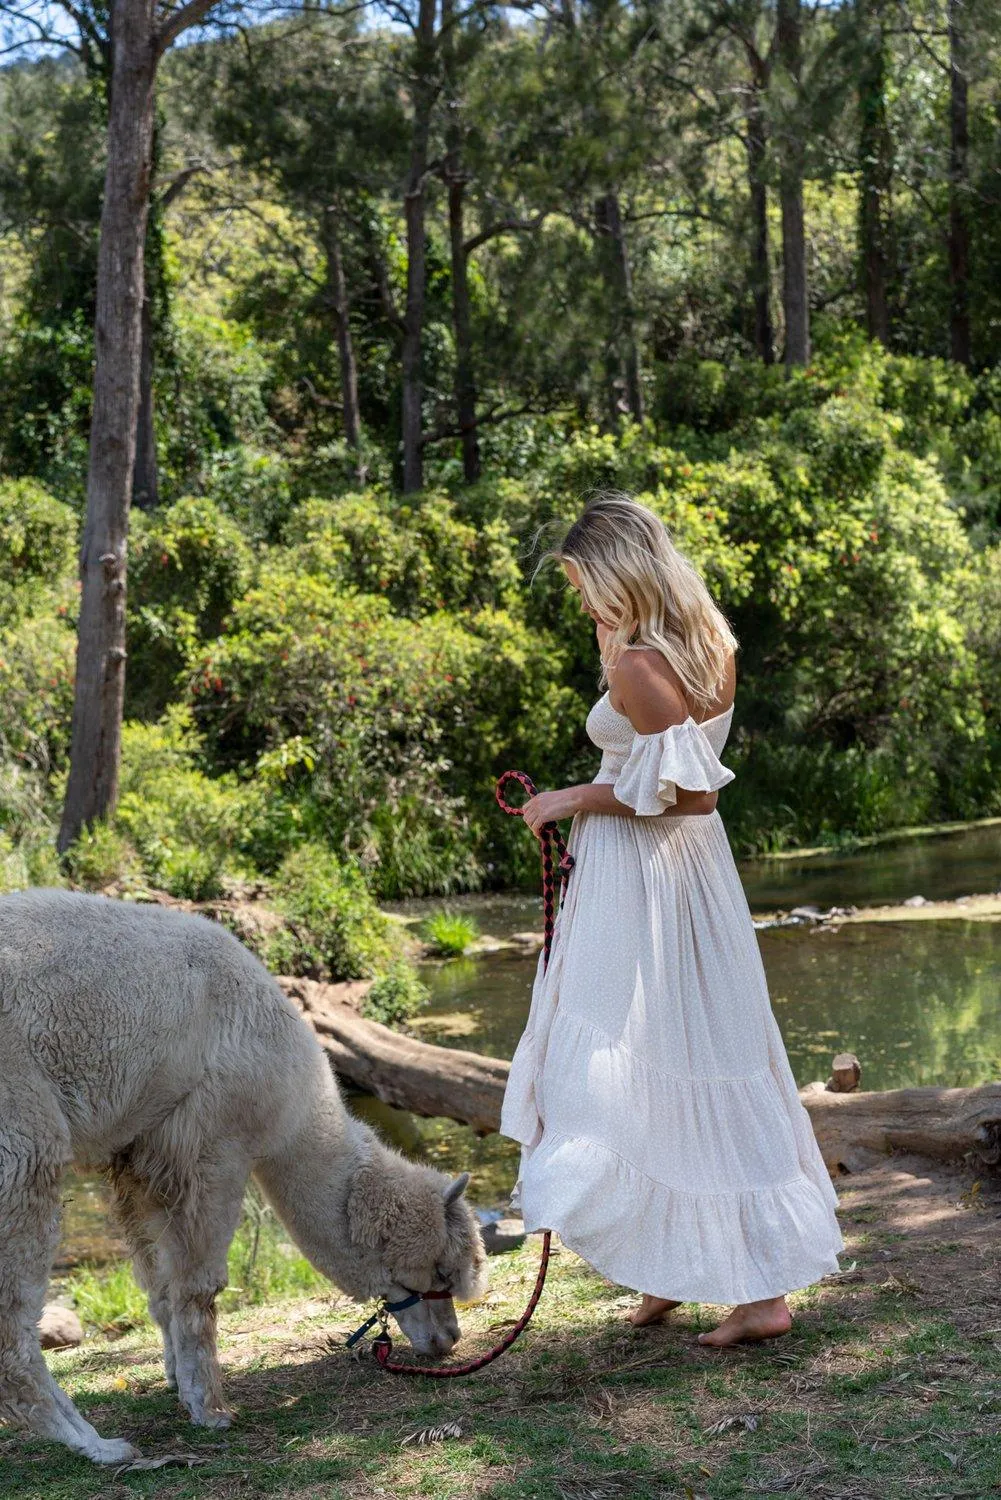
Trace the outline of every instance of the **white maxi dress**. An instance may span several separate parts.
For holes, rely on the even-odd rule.
[[[529,1231],[549,1228],[604,1276],[638,1291],[685,1302],[738,1304],[780,1296],[836,1271],[844,1243],[835,1214],[837,1196],[803,1107],[774,1015],[749,910],[720,814],[654,817],[677,801],[677,789],[716,791],[734,778],[720,762],[734,710],[699,723],[692,718],[658,733],[639,734],[604,694],[589,713],[586,732],[603,753],[595,782],[615,784],[615,796],[638,816],[580,813],[573,820],[568,842],[575,861],[565,905],[558,917],[548,969],[537,968],[528,1023],[515,1053],[503,1104],[501,1132],[523,1146],[516,1198]]]

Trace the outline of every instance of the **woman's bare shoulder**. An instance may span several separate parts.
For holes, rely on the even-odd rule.
[[[689,715],[688,705],[676,675],[661,653],[654,648],[638,647],[625,650],[616,664],[610,687],[614,697],[619,698],[621,707],[638,733],[653,733],[685,720]]]

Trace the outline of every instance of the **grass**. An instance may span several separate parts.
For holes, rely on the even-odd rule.
[[[467,916],[445,910],[428,915],[422,925],[421,934],[434,953],[441,956],[454,957],[461,956],[480,934],[477,923]]]
[[[900,1239],[874,1228],[863,1215],[843,1262],[862,1267],[792,1295],[794,1330],[784,1340],[717,1353],[697,1345],[694,1332],[717,1321],[712,1308],[684,1306],[660,1328],[633,1331],[621,1315],[633,1300],[566,1251],[558,1252],[536,1319],[515,1348],[489,1369],[460,1383],[394,1379],[343,1352],[343,1336],[361,1320],[356,1306],[326,1290],[271,1304],[231,1306],[220,1319],[220,1349],[237,1421],[227,1434],[191,1429],[163,1383],[158,1349],[148,1327],[48,1357],[57,1376],[103,1435],[127,1436],[149,1456],[190,1453],[199,1465],[112,1476],[53,1446],[12,1434],[0,1436],[1,1500],[88,1500],[93,1497],[300,1497],[304,1500],[365,1500],[378,1496],[441,1500],[726,1500],[736,1496],[794,1494],[817,1500],[987,1500],[1001,1490],[1001,1327],[973,1337],[902,1277],[889,1276],[877,1246]],[[469,1349],[486,1347],[523,1307],[534,1279],[539,1246],[531,1239],[521,1251],[492,1261],[492,1292],[462,1316]],[[420,1445],[419,1434],[456,1423],[461,1434]]]
[[[313,1268],[288,1239],[286,1231],[256,1191],[251,1188],[245,1200],[242,1219],[231,1246],[228,1261],[228,1285],[218,1304],[225,1311],[321,1292],[329,1293],[329,1282]],[[136,1329],[153,1330],[144,1295],[136,1285],[128,1263],[118,1262],[105,1266],[79,1266],[59,1281],[60,1292],[69,1295],[86,1329],[117,1335]]]

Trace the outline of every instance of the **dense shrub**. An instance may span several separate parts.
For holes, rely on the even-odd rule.
[[[147,879],[181,898],[205,900],[218,894],[224,874],[239,876],[273,868],[300,836],[298,814],[265,780],[241,781],[232,773],[209,777],[202,766],[202,748],[187,711],[177,704],[155,725],[129,723],[124,726],[121,794],[114,824],[139,853]]]
[[[265,959],[276,972],[331,981],[367,978],[387,969],[399,952],[390,921],[378,911],[359,868],[338,858],[324,845],[306,844],[287,856],[274,880],[274,902],[288,925],[273,937]]]
[[[420,979],[413,965],[401,957],[394,961],[386,971],[371,985],[362,1002],[361,1011],[366,1018],[390,1026],[402,1026],[425,1007],[430,997],[430,990]]]
[[[310,499],[293,513],[284,537],[292,549],[288,563],[345,588],[386,596],[395,614],[411,617],[474,606],[508,607],[515,603],[522,578],[513,553],[514,541],[504,520],[494,518],[478,528],[457,518],[454,503],[445,496],[427,495],[418,504],[389,501],[388,497],[368,493],[327,500]]]
[[[9,624],[32,612],[42,600],[50,597],[54,585],[65,582],[75,571],[77,522],[72,510],[54,498],[33,480],[0,480],[0,625]]]
[[[250,584],[253,561],[250,547],[237,523],[209,500],[188,497],[149,515],[139,512],[134,516],[130,541],[127,693],[130,713],[147,718],[157,718],[178,691],[180,675],[198,646],[218,633],[229,610]]]

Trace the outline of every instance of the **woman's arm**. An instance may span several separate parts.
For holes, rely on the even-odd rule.
[[[631,818],[636,816],[635,809],[615,799],[613,783],[587,783],[556,790],[543,792],[523,804],[523,819],[537,836],[543,824],[571,817],[582,811],[608,814]],[[666,817],[710,814],[716,809],[718,792],[695,792],[678,788],[676,803],[657,816]]]

